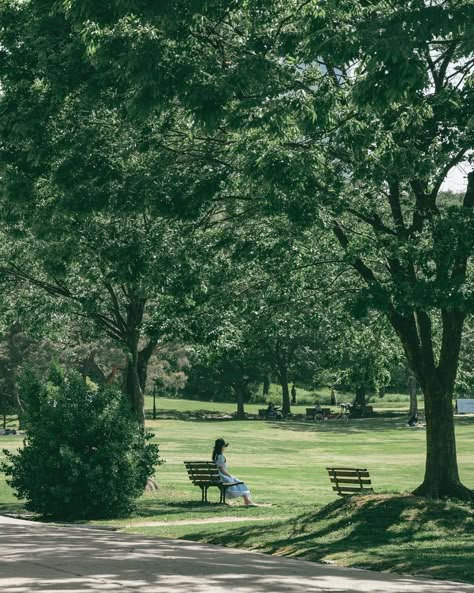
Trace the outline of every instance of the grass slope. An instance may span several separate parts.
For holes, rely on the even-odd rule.
[[[455,502],[431,502],[409,496],[409,492],[420,483],[423,475],[425,448],[425,432],[423,428],[406,428],[406,417],[385,417],[350,421],[348,425],[330,421],[321,425],[305,421],[268,422],[255,420],[235,421],[226,415],[235,408],[230,404],[214,404],[159,399],[160,419],[146,423],[154,434],[166,463],[158,469],[159,492],[145,494],[138,502],[138,510],[132,518],[100,522],[129,531],[151,535],[199,540],[314,560],[335,561],[340,564],[434,576],[474,582],[469,560],[474,556],[472,508]],[[230,470],[248,483],[255,501],[272,505],[252,508],[218,505],[218,490],[209,490],[211,504],[200,504],[200,490],[190,483],[183,464],[185,459],[209,459],[214,439],[222,436],[231,442],[227,455]],[[332,464],[365,466],[370,469],[376,496],[338,501],[331,489],[325,467]],[[456,418],[457,447],[461,479],[474,489],[474,457],[471,452],[474,439],[474,418]],[[21,513],[23,509],[0,474],[0,512]],[[22,436],[0,436],[0,444],[12,450],[22,445]],[[222,519],[221,523],[203,524],[188,524],[197,519]],[[237,524],[225,519],[242,519]],[[257,522],[245,521],[254,518],[262,519]],[[156,521],[166,525],[153,525]]]

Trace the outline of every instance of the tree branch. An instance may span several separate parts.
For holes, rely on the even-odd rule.
[[[405,222],[403,217],[403,213],[401,208],[400,195],[400,185],[398,179],[396,180],[392,180],[388,181],[389,187],[388,199],[394,223],[397,230],[400,235],[405,236],[406,232]]]
[[[379,215],[375,212],[372,218],[368,216],[363,214],[356,210],[352,208],[347,208],[347,211],[355,216],[361,220],[372,226],[374,230],[382,232],[393,236],[397,234],[390,228],[385,225]]]

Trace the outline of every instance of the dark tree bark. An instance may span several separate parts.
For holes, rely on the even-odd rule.
[[[472,492],[461,484],[458,471],[452,399],[452,392],[442,391],[440,384],[429,384],[424,392],[425,398],[425,410],[427,434],[427,453],[424,482],[414,491],[414,494],[435,498],[446,496],[464,498],[472,498]]]
[[[146,300],[131,294],[127,309],[127,313],[125,321],[126,327],[126,342],[129,352],[124,377],[124,390],[129,400],[131,408],[140,426],[144,427],[145,422],[144,397],[148,366],[149,362],[157,343],[155,339],[150,339],[145,347],[139,350],[140,327],[142,323]]]
[[[155,340],[149,340],[148,344],[141,350],[136,347],[131,351],[127,361],[124,377],[124,390],[130,402],[131,408],[140,425],[144,427],[145,419],[145,390],[148,366],[149,362],[157,343]]]
[[[129,401],[131,410],[140,426],[144,426],[145,422],[144,403],[144,395],[140,383],[137,360],[138,356],[137,351],[130,353],[127,363],[124,375],[124,391]]]
[[[149,361],[154,352],[158,342],[156,339],[149,339],[147,345],[142,349],[138,351],[137,370],[141,389],[144,394],[145,392]]]
[[[409,418],[417,416],[418,412],[417,389],[417,385],[415,377],[412,375],[410,375],[409,380],[409,394],[410,398],[409,413]]]
[[[268,396],[270,387],[270,378],[268,374],[265,374],[263,377],[263,396]]]
[[[97,354],[97,350],[92,350],[87,357],[79,361],[79,368],[80,372],[85,380],[87,376],[93,381],[98,384],[102,385],[107,382],[107,377],[97,363],[95,359]]]
[[[245,404],[246,390],[245,385],[239,382],[234,385],[233,388],[236,396],[237,404],[237,413],[236,418],[242,420],[246,418],[244,404]]]
[[[291,413],[291,402],[289,385],[288,380],[288,369],[294,355],[295,349],[295,345],[288,345],[278,341],[273,347],[267,347],[272,358],[278,381],[282,390],[282,414],[285,416]]]
[[[353,403],[354,407],[356,407],[360,412],[362,416],[365,412],[366,404],[366,388],[363,386],[357,386],[355,389],[355,397]]]
[[[277,372],[278,379],[281,386],[282,392],[282,411],[283,417],[291,413],[291,406],[290,393],[288,381],[288,368],[285,360],[280,360]]]

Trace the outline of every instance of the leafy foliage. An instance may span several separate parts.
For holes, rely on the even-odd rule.
[[[122,394],[115,389],[98,387],[91,383],[86,383],[78,373],[70,371],[66,373],[58,367],[52,367],[46,382],[29,373],[24,375],[21,393],[28,405],[26,415],[26,436],[23,448],[16,453],[6,451],[7,462],[3,466],[9,483],[14,489],[18,498],[26,500],[26,508],[45,516],[66,519],[100,518],[127,515],[134,509],[135,500],[143,491],[148,477],[153,473],[155,464],[159,463],[158,446],[148,442],[152,435],[144,433],[132,418]]]

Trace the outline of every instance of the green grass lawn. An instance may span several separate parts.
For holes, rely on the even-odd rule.
[[[191,415],[205,417],[211,414],[226,414],[231,415],[236,412],[236,404],[232,402],[213,402],[156,397],[156,404],[159,417],[187,419]],[[377,413],[392,412],[406,416],[409,406],[409,396],[402,394],[387,394],[383,399],[376,397],[370,397],[369,403]],[[321,390],[317,392],[304,391],[304,397],[298,405],[292,405],[291,410],[293,415],[306,415],[306,407],[312,407],[317,400],[326,407],[329,400],[329,390]],[[258,410],[266,407],[266,403],[247,403],[244,410],[250,415],[258,415]],[[281,404],[281,390],[272,384],[270,394],[274,403]],[[338,393],[338,403],[353,401],[353,394],[344,394]],[[153,403],[152,397],[148,396],[146,400],[147,415],[151,419]],[[419,397],[418,404],[421,412],[424,408],[423,397]],[[338,406],[331,408],[336,412]]]
[[[406,572],[474,582],[470,565],[474,552],[473,508],[454,502],[430,502],[407,495],[423,479],[425,432],[423,428],[407,428],[405,416],[379,417],[351,421],[346,425],[333,421],[317,424],[303,420],[276,422],[254,420],[236,421],[229,415],[236,410],[233,404],[215,404],[158,398],[159,418],[146,423],[160,445],[161,455],[166,462],[157,472],[159,492],[145,494],[139,501],[136,515],[127,519],[100,522],[123,530],[157,536],[192,539],[315,560],[332,561],[345,565]],[[183,464],[184,460],[209,459],[214,439],[222,436],[231,443],[226,453],[230,470],[249,484],[255,501],[269,506],[246,508],[236,502],[230,506],[218,505],[218,489],[209,490],[210,505],[200,503],[200,490],[190,483]],[[376,495],[336,501],[324,467],[337,464],[366,467],[370,470]],[[474,489],[474,457],[471,452],[474,439],[474,417],[456,419],[459,466],[463,482]],[[0,475],[0,512],[22,513],[22,508]],[[0,442],[12,450],[21,445],[21,436],[2,436]],[[262,404],[248,405],[248,412],[256,411]],[[207,519],[222,519],[219,523],[195,522]]]

